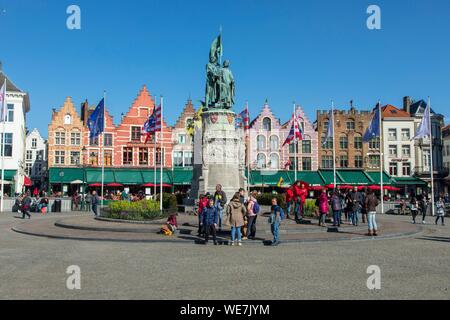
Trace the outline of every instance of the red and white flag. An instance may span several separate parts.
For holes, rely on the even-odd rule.
[[[292,125],[289,133],[288,136],[283,144],[283,146],[287,144],[290,144],[293,140],[295,141],[302,140],[303,138],[302,130],[299,125],[298,118],[293,113],[292,120]]]
[[[157,131],[161,131],[162,124],[161,111],[161,103],[154,111],[156,122],[155,120],[154,132]]]

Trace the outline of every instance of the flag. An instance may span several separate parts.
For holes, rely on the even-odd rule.
[[[417,139],[423,138],[427,136],[429,137],[431,136],[430,127],[430,108],[429,104],[428,104],[425,109],[423,116],[416,133],[412,140]]]
[[[235,123],[235,127],[238,128],[244,128],[244,130],[248,130],[249,128],[249,116],[248,107],[246,107],[242,112],[237,115],[236,114]]]
[[[154,132],[154,128],[156,123],[155,114],[153,111],[152,113],[149,117],[145,122],[142,129],[143,132],[146,136],[145,142],[143,143],[147,143],[150,138],[152,132]]]
[[[322,145],[325,145],[327,142],[329,138],[333,139],[334,133],[334,127],[332,111],[330,111],[329,116],[329,120],[327,132],[324,141],[323,140]]]
[[[363,138],[363,142],[367,142],[373,139],[373,138],[380,137],[380,105],[378,102],[373,112],[372,118],[366,131],[364,134]]]
[[[153,132],[160,131],[161,131],[162,124],[161,113],[161,103],[154,111],[155,119],[155,123],[154,127]]]
[[[284,182],[283,176],[282,178],[281,176],[277,184],[278,187],[281,187]]]
[[[299,126],[297,118],[296,119],[295,114],[293,114],[293,119],[291,128],[289,133],[288,136],[283,144],[283,146],[287,144],[290,144],[292,140],[293,141],[302,140],[302,131],[300,127]]]
[[[6,79],[3,85],[0,90],[0,103],[1,111],[0,118],[0,122],[2,122],[6,121],[7,114],[6,105]]]
[[[292,163],[291,160],[289,160],[285,163],[284,167],[285,171],[287,167],[288,169],[290,167]]]
[[[93,112],[90,116],[87,124],[90,131],[90,138],[94,138],[101,134],[104,130],[104,97],[99,103]]]

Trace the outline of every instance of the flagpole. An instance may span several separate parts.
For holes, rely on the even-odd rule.
[[[102,132],[101,151],[102,166],[101,181],[101,197],[102,195],[101,202],[101,207],[105,206],[104,205],[104,139],[105,125],[106,119],[105,119],[106,99],[106,92],[104,89],[104,93],[103,97],[104,101],[103,106],[103,125]]]
[[[156,182],[156,163],[157,165],[156,158],[157,154],[156,150],[157,148],[156,137],[157,139],[156,131],[154,131],[154,199],[156,200],[157,189]],[[156,95],[155,93],[154,100],[154,105],[153,114],[155,114],[155,111],[157,107],[156,102]]]
[[[433,154],[432,139],[432,135],[431,114],[431,110],[430,97],[428,97],[428,106],[429,110],[428,115],[428,125],[430,145],[430,167],[431,187],[431,201],[432,207],[431,212],[433,217],[435,215],[434,200],[434,179],[433,158]]]
[[[248,198],[250,195],[250,174],[251,176],[250,169],[250,143],[251,141],[249,129],[249,123],[247,128],[246,126],[247,124],[245,120],[244,122],[244,134],[246,135],[247,143],[247,169],[248,173],[247,182],[247,192]],[[248,101],[246,101],[246,117],[249,119],[246,121],[250,122],[248,108]]]
[[[164,164],[163,158],[164,154],[163,145],[163,96],[160,97],[161,113],[161,126],[160,130],[161,154],[160,160],[161,158],[160,165],[160,211],[164,210],[163,209],[163,162]]]
[[[298,140],[296,136],[295,135],[295,130],[294,128],[294,182],[297,181],[297,153],[298,149],[297,144],[298,146]],[[293,103],[293,121],[292,125],[295,127],[296,116],[295,113],[295,100]]]
[[[4,87],[4,95],[2,98],[1,115],[2,117],[1,122],[2,120],[2,148],[1,169],[1,195],[0,212],[3,212],[4,206],[4,174],[5,170],[4,165],[5,143],[5,129],[6,115],[5,111],[6,97],[6,78],[5,76]]]
[[[334,122],[334,102],[332,99],[331,104],[331,115],[332,135],[332,141],[333,151],[332,149],[333,155],[333,181],[334,189],[337,190],[337,187],[336,182],[337,184],[336,177],[336,168],[335,141],[335,136],[334,131],[335,133]]]
[[[379,132],[380,140],[380,177],[381,205],[381,213],[384,213],[384,196],[383,179],[384,161],[383,156],[384,158],[383,147],[382,138],[383,134],[382,121],[382,113],[380,100],[378,100],[379,116],[379,128],[380,134]]]

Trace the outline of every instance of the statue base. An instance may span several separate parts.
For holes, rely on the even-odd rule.
[[[217,184],[222,185],[222,190],[226,193],[228,201],[232,198],[233,194],[241,188],[246,188],[247,182],[245,175],[245,149],[243,133],[235,129],[235,113],[229,109],[209,109],[202,114],[202,128],[195,131],[194,138],[194,169],[190,195],[190,200],[198,199],[199,195],[209,192],[212,196],[216,189]]]

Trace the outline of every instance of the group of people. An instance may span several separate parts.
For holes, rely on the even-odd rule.
[[[29,191],[22,193],[16,197],[15,202],[13,207],[13,211],[22,213],[22,219],[25,219],[25,217],[31,218],[30,212],[39,212],[43,214],[47,213],[49,201],[44,191],[42,194],[37,193],[33,193],[34,196],[32,198]]]
[[[227,205],[227,197],[220,184],[217,184],[215,194],[206,193],[199,196],[198,215],[198,233],[199,237],[203,236],[207,245],[211,235],[215,246],[217,243],[217,232],[222,231],[223,225],[231,226],[231,241],[229,242],[231,246],[242,246],[242,240],[256,240],[256,224],[257,218],[260,212],[260,206],[256,198],[258,193],[254,190],[246,200],[244,188],[242,188],[234,194],[230,202]],[[274,239],[271,244],[275,246],[279,244],[278,228],[280,221],[285,218],[283,210],[277,203],[277,199],[273,197],[272,202],[271,213],[269,221]]]
[[[420,213],[422,216],[422,223],[425,224],[426,222],[426,218],[430,202],[429,197],[425,193],[417,195],[411,192],[410,197],[409,205],[410,209],[412,218],[412,223],[415,224],[416,222],[416,218]],[[437,225],[440,219],[441,221],[441,225],[444,226],[445,208],[445,202],[443,197],[439,196],[435,203],[436,217],[435,224]]]

